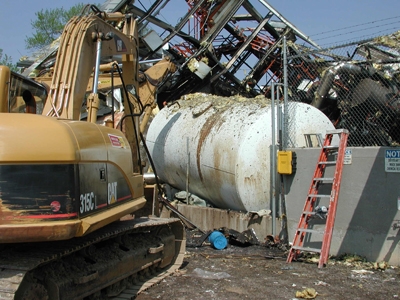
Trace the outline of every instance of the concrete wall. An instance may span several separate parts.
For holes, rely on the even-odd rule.
[[[347,147],[352,150],[351,164],[344,165],[340,192],[330,254],[355,253],[366,257],[371,261],[379,261],[384,260],[394,265],[400,265],[400,229],[393,230],[392,226],[400,217],[400,212],[398,208],[398,197],[400,197],[400,173],[393,173],[385,172],[385,150],[394,148],[373,147],[357,148]],[[286,195],[285,199],[287,208],[289,241],[292,241],[307,195],[320,151],[319,149],[292,149],[297,154],[297,169],[294,175],[285,176]],[[320,238],[314,234],[314,238],[307,241],[305,245],[320,248]],[[323,230],[322,222],[317,221],[314,228]]]
[[[199,228],[205,231],[217,229],[224,227],[241,232],[251,228],[253,229],[260,243],[263,243],[266,237],[272,233],[272,220],[271,216],[259,216],[253,213],[243,213],[230,210],[205,207],[203,207],[192,205],[178,204],[177,208],[188,219]],[[277,231],[281,228],[279,220],[277,220]],[[169,215],[164,215],[164,217],[169,217]]]

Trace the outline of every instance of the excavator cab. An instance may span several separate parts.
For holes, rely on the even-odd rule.
[[[47,97],[47,90],[45,86],[29,78],[23,76],[11,70],[6,66],[0,66],[0,112],[17,113],[28,113],[41,114]]]

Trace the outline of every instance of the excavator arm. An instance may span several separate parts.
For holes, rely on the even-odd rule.
[[[42,114],[68,119],[79,120],[82,106],[88,83],[92,73],[96,83],[100,70],[101,58],[122,55],[123,80],[137,96],[138,84],[137,72],[138,68],[137,54],[138,50],[137,31],[135,20],[129,16],[118,13],[109,14],[103,13],[75,17],[70,20],[63,31],[55,65],[48,97]],[[94,116],[97,106],[97,86],[93,84],[93,90],[88,107],[89,114]],[[110,22],[124,26],[121,30],[114,28]],[[87,120],[93,122],[92,117]]]
[[[93,123],[97,122],[97,112],[100,104],[97,84],[100,73],[101,62],[119,55],[122,61],[122,79],[126,90],[123,94],[125,110],[130,117],[124,118],[121,128],[127,138],[132,151],[133,167],[134,173],[140,173],[140,157],[137,149],[139,142],[139,132],[138,126],[140,111],[135,111],[134,107],[138,105],[138,52],[137,27],[136,22],[131,15],[126,15],[119,13],[108,14],[97,10],[95,6],[89,6],[94,11],[87,15],[73,17],[66,25],[60,39],[60,44],[57,54],[50,87],[48,95],[42,115],[73,120],[82,120],[82,106],[86,105],[87,121]],[[94,82],[92,92],[85,98],[87,87],[91,76]]]
[[[100,64],[107,58],[115,56],[121,56],[122,66],[121,78],[116,76],[114,85],[125,86],[128,90],[122,91],[123,107],[114,121],[114,112],[100,118],[100,122],[109,119],[113,119],[113,128],[120,127],[128,139],[130,146],[134,150],[138,142],[137,134],[144,131],[153,109],[157,106],[155,99],[158,86],[167,75],[176,71],[176,67],[167,56],[142,74],[143,79],[138,78],[139,70],[137,58],[138,54],[137,26],[135,20],[131,16],[118,13],[107,14],[103,13],[94,13],[87,16],[75,17],[66,25],[61,37],[49,91],[43,113],[48,116],[77,120],[82,119],[82,106],[86,108],[85,118],[92,123],[98,122],[98,113],[100,101],[98,92],[100,88],[111,88],[110,72],[101,74],[106,68],[116,70],[120,64],[114,61],[105,65]],[[140,129],[136,128],[139,121],[135,118],[143,113]],[[133,159],[137,159],[137,153],[133,151]],[[92,91],[87,95],[88,88]],[[40,77],[35,80],[40,81]]]

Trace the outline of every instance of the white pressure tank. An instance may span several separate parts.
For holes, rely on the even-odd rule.
[[[147,132],[146,141],[159,178],[163,181],[178,189],[185,190],[188,181],[189,192],[211,202],[215,207],[243,211],[257,211],[270,208],[271,157],[272,131],[271,101],[263,97],[251,99],[236,97],[227,98],[200,94],[189,95],[170,106],[164,108],[154,117]],[[291,144],[300,147],[306,146],[304,134],[320,133],[325,136],[326,131],[335,129],[329,119],[319,110],[305,103],[292,103],[288,105]],[[275,121],[277,122],[277,111],[275,107]]]

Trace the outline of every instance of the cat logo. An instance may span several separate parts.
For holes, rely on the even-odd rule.
[[[118,198],[117,197],[117,182],[111,182],[113,183],[108,183],[108,204],[112,204],[117,202]]]

